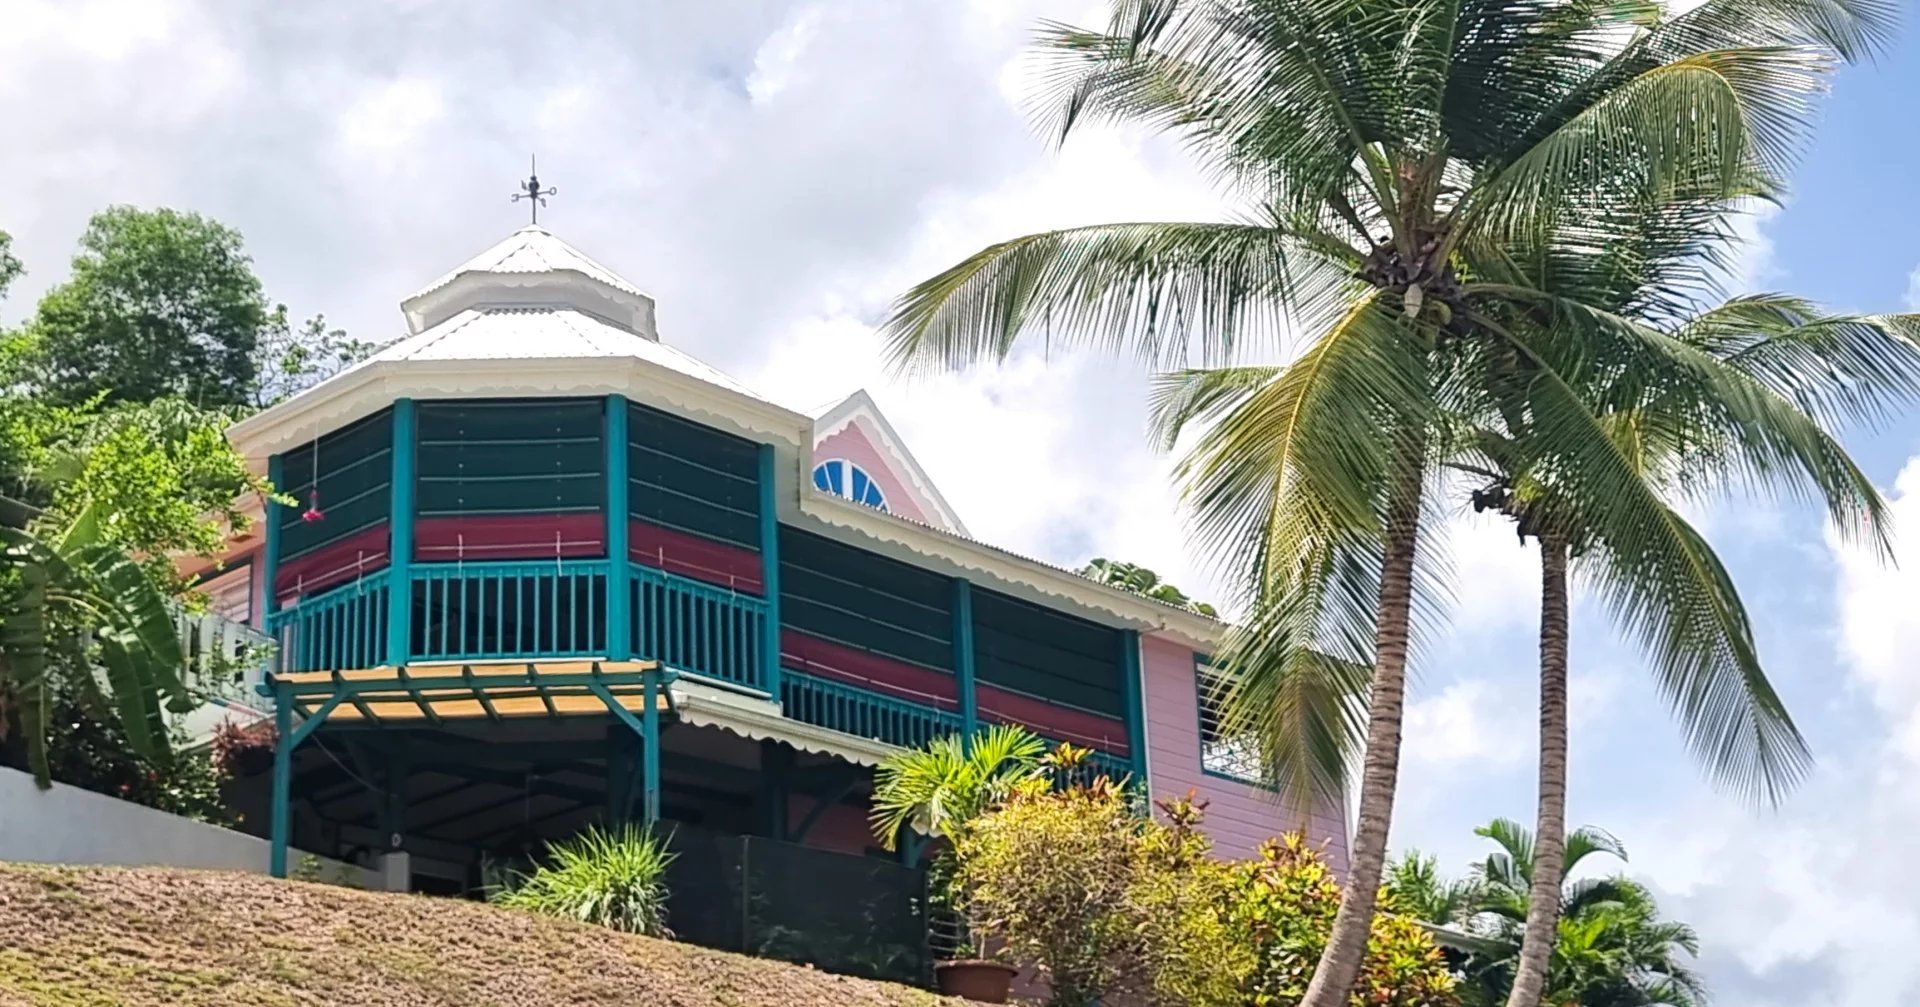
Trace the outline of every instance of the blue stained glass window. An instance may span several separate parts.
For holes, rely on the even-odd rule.
[[[831,459],[820,463],[813,471],[812,480],[817,489],[887,512],[888,506],[884,492],[876,481],[860,467],[843,459]]]

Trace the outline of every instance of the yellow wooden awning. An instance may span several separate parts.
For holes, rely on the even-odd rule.
[[[448,721],[610,715],[610,702],[637,714],[645,711],[646,676],[659,670],[658,662],[585,659],[556,659],[418,663],[348,670],[287,673],[273,677],[273,689],[300,715],[310,717],[326,707],[329,722],[403,726]],[[660,713],[671,710],[671,696],[656,680],[655,706]]]

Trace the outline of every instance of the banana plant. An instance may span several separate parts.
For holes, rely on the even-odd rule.
[[[49,527],[26,519],[34,509],[7,499],[0,506],[0,600],[0,741],[11,723],[20,729],[29,766],[40,788],[51,787],[48,753],[49,719],[56,693],[75,695],[92,716],[118,724],[136,755],[163,764],[172,757],[163,712],[185,712],[193,703],[179,675],[185,659],[168,600],[137,562],[105,539],[101,509],[90,504],[63,527]]]

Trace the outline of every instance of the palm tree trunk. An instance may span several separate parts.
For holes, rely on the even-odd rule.
[[[1564,861],[1566,776],[1568,737],[1568,604],[1567,549],[1564,540],[1550,533],[1541,536],[1542,576],[1540,639],[1540,706],[1538,819],[1535,827],[1530,896],[1522,945],[1507,1007],[1539,1007],[1557,934]]]
[[[1345,1007],[1363,962],[1384,867],[1398,770],[1414,572],[1424,474],[1424,442],[1415,435],[1401,449],[1389,494],[1385,544],[1378,600],[1375,655],[1356,829],[1349,851],[1348,875],[1329,939],[1300,1007]]]

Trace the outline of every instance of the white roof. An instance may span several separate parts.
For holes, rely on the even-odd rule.
[[[411,333],[422,333],[470,307],[561,304],[597,314],[648,339],[657,339],[654,323],[654,300],[622,277],[542,227],[531,225],[521,228],[406,299],[401,305]]]
[[[730,376],[684,352],[583,311],[563,306],[472,308],[463,310],[425,331],[382,349],[368,363],[391,361],[561,360],[591,358],[638,358],[757,399],[761,397]]]

